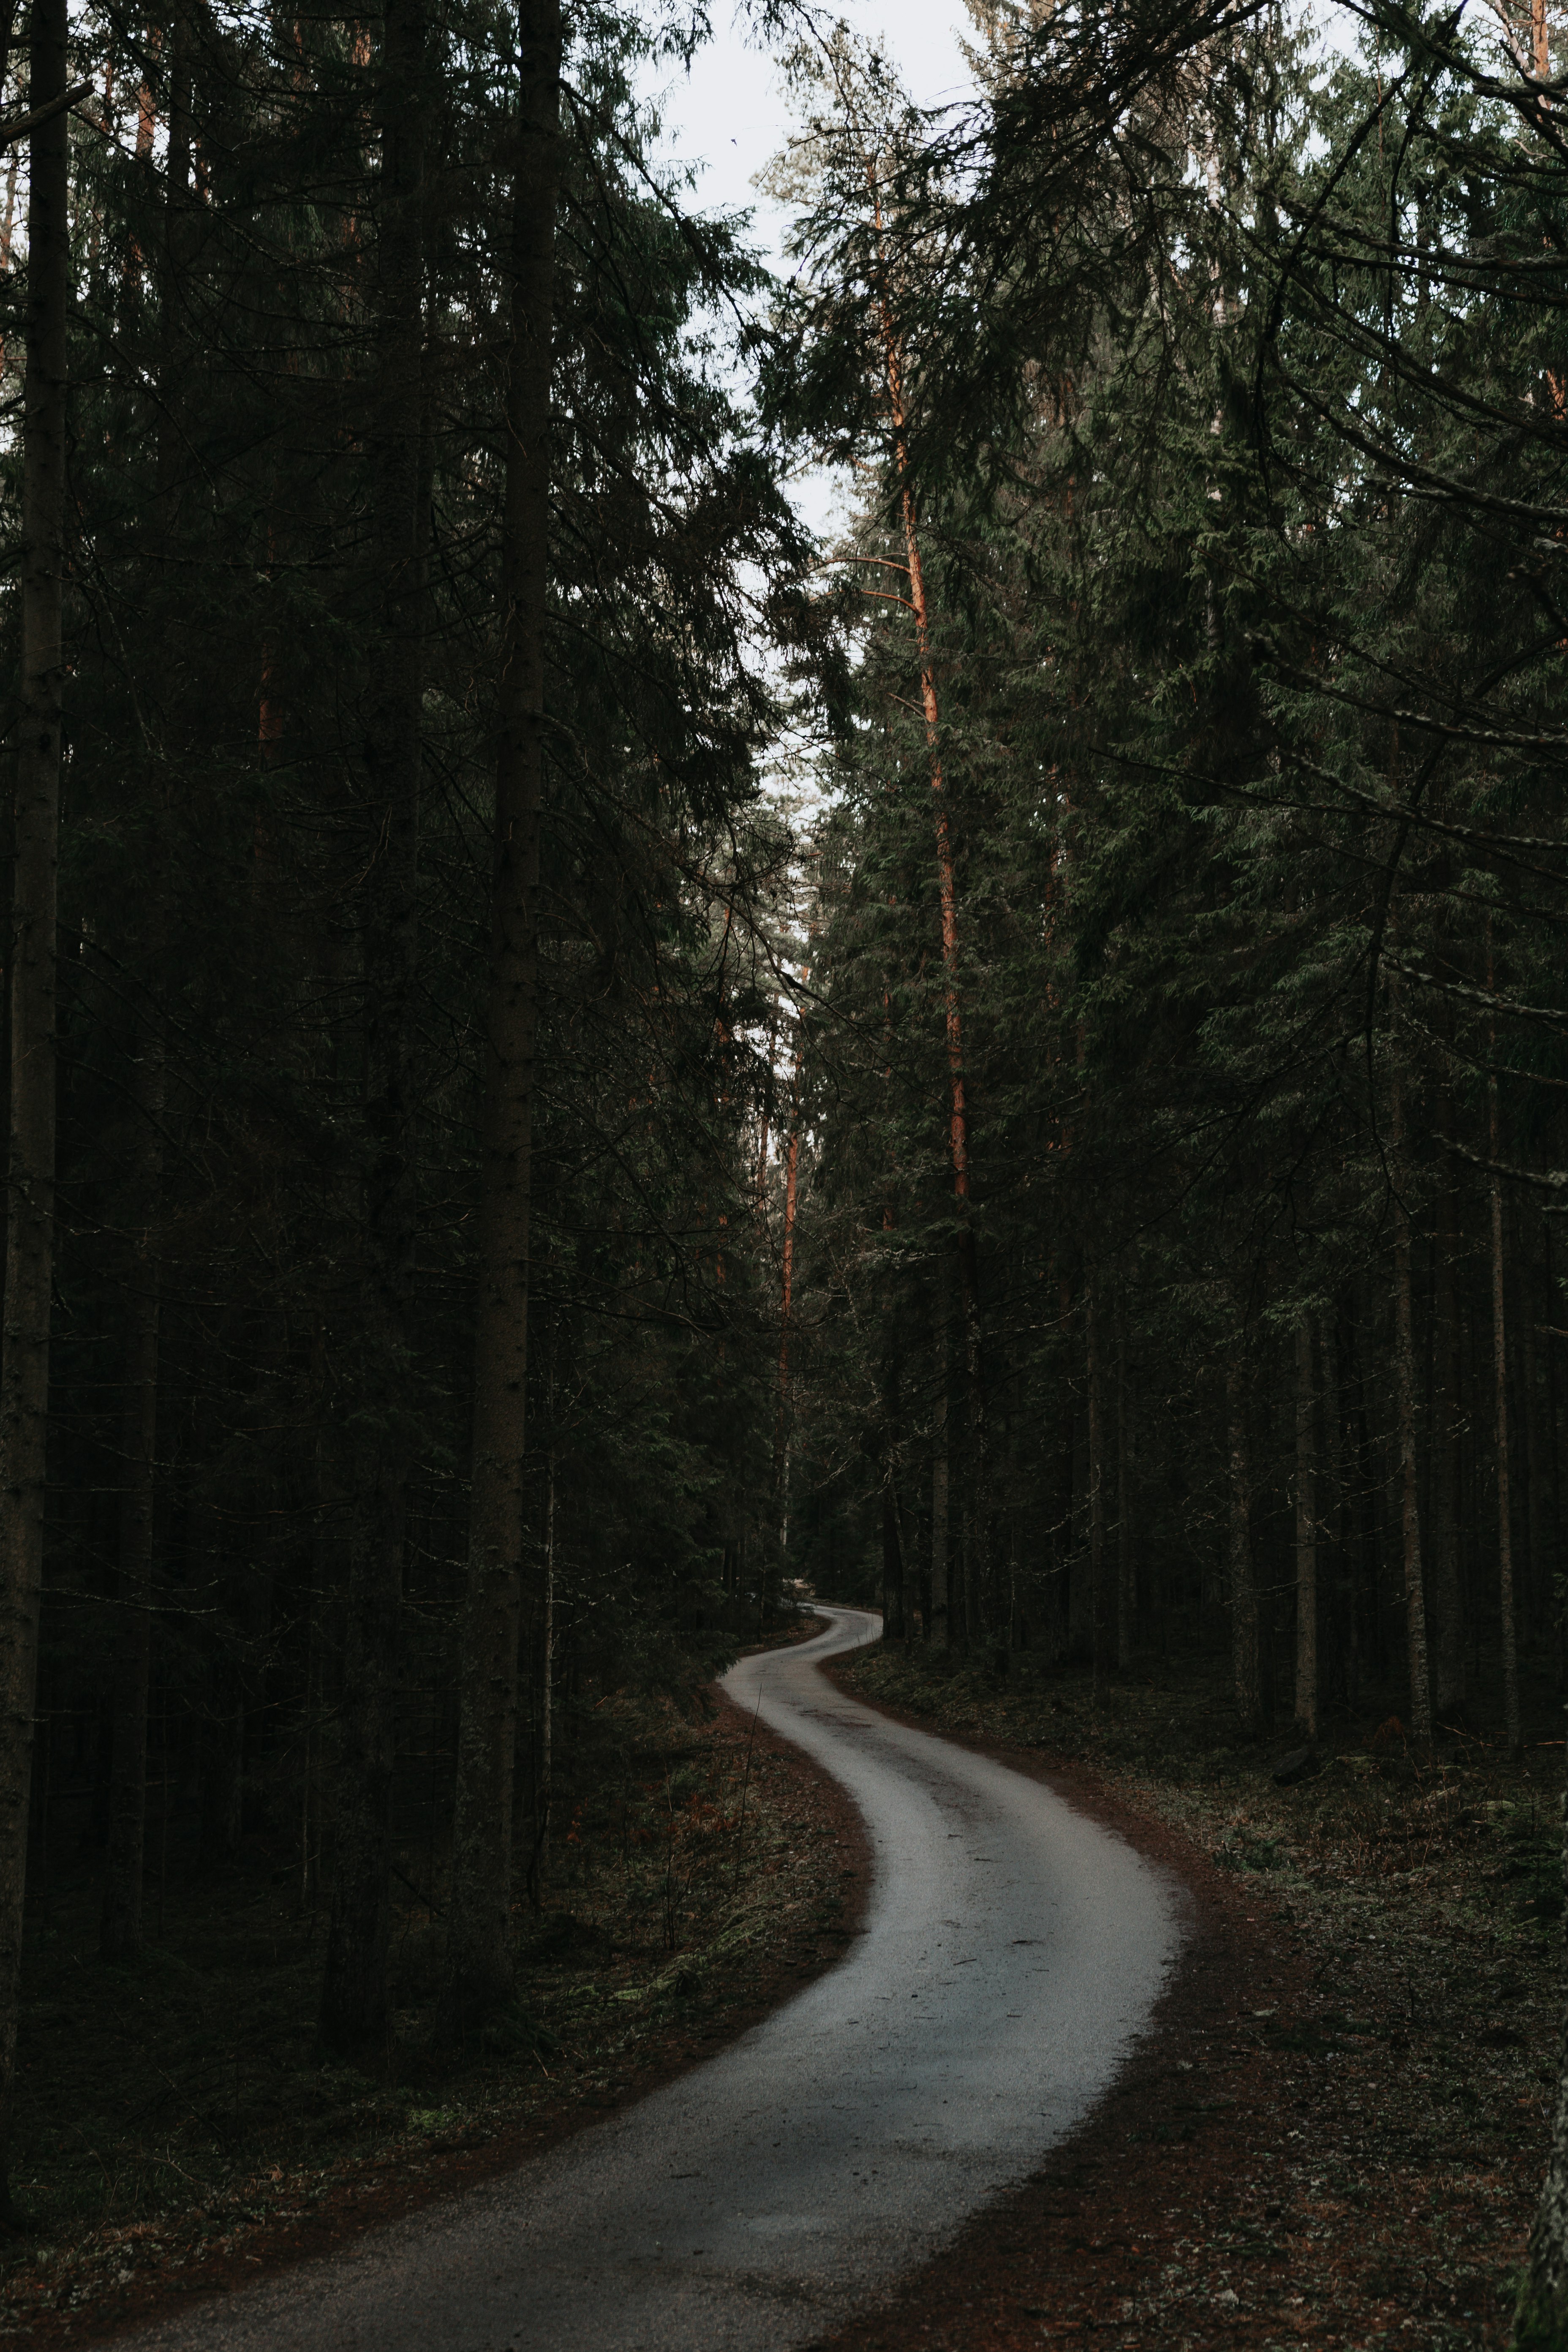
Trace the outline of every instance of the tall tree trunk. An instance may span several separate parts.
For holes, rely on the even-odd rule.
[[[1560,1441],[1560,1410],[1557,1349],[1549,1344],[1546,1352],[1546,1442],[1550,1460],[1551,1502],[1549,1538],[1553,1571],[1552,1621],[1553,1651],[1559,1689],[1568,1684],[1568,1662],[1564,1656],[1564,1596],[1559,1578],[1563,1554],[1563,1488]],[[1557,1286],[1553,1265],[1552,1224],[1550,1217],[1542,1216],[1543,1295],[1552,1321],[1556,1321]]]
[[[542,1868],[547,1860],[550,1822],[552,1808],[554,1759],[553,1692],[556,1591],[555,1554],[556,1498],[555,1453],[552,1445],[548,1456],[540,1705],[540,1762],[539,1843]]]
[[[1331,1645],[1331,1658],[1336,1651],[1342,1661],[1342,1677],[1338,1687],[1347,1707],[1353,1712],[1359,1698],[1355,1642],[1354,1562],[1355,1533],[1352,1503],[1352,1461],[1339,1362],[1339,1320],[1337,1308],[1321,1325],[1323,1391],[1324,1473],[1329,1480],[1329,1503],[1321,1516],[1321,1524],[1332,1528],[1331,1545],[1334,1570],[1330,1586],[1330,1623],[1336,1627],[1337,1638]]]
[[[1074,1288],[1070,1274],[1062,1273],[1058,1281],[1058,1329],[1062,1342],[1062,1367],[1056,1447],[1055,1509],[1052,1538],[1061,1657],[1073,1656],[1082,1612],[1074,1582],[1078,1523],[1077,1469],[1078,1457],[1076,1394],[1069,1370]]]
[[[426,42],[425,0],[391,0],[384,18],[379,108],[382,163],[375,285],[372,557],[378,598],[363,749],[368,845],[363,885],[365,1355],[362,1515],[351,1548],[335,1782],[335,1858],[321,2006],[322,2043],[339,2053],[384,2041],[391,2030],[387,1967],[390,1936],[395,1686],[413,1411],[408,1391],[416,1217],[413,1017],[418,943],[417,894],[424,592],[420,517],[423,283],[423,73]]]
[[[1530,2241],[1526,2270],[1516,2309],[1513,2339],[1514,2352],[1563,2352],[1568,2346],[1568,2035],[1564,2038],[1545,2178]],[[1543,79],[1549,72],[1544,0],[1535,0],[1537,72]],[[1501,1253],[1500,1192],[1493,1179],[1494,1315],[1500,1277],[1497,1270]],[[1489,1081],[1491,1157],[1499,1159],[1497,1081]],[[1563,1801],[1563,1887],[1568,1897],[1568,1799]],[[1546,1295],[1554,1306],[1549,1227],[1546,1241]],[[1518,1747],[1513,1734],[1518,1714],[1517,1677],[1515,1674],[1510,1727],[1510,1747]],[[1552,1465],[1555,1474],[1555,1401],[1553,1393]]]
[[[1309,1744],[1317,1738],[1319,1699],[1318,1651],[1318,1569],[1315,1418],[1315,1355],[1311,1318],[1304,1312],[1298,1319],[1296,1336],[1295,1452],[1296,1622],[1295,1719]]]
[[[520,0],[519,158],[512,222],[513,275],[506,417],[502,640],[490,964],[476,1318],[474,1437],[467,1598],[461,1639],[460,1706],[447,1979],[442,2011],[447,2033],[460,2033],[510,1999],[514,1977],[510,1927],[512,1871],[511,1801],[516,1738],[518,1642],[523,1538],[531,1123],[537,1011],[537,892],[543,743],[555,218],[562,165],[560,0]]]
[[[1089,1536],[1092,1665],[1096,1683],[1113,1654],[1114,1619],[1106,1588],[1104,1410],[1100,1337],[1100,1285],[1092,1272],[1084,1282],[1084,1308],[1088,1418]]]
[[[1251,1549],[1252,1469],[1247,1429],[1246,1372],[1242,1348],[1238,1339],[1229,1350],[1226,1374],[1229,1460],[1228,1580],[1232,1624],[1233,1678],[1237,1713],[1246,1732],[1256,1735],[1262,1726],[1258,1604]]]
[[[1390,1145],[1396,1189],[1394,1238],[1394,1381],[1397,1441],[1400,1459],[1402,1513],[1402,1548],[1411,1735],[1422,1747],[1430,1743],[1431,1710],[1419,1513],[1415,1355],[1411,1261],[1412,1234],[1407,1196],[1408,1174],[1405,1153],[1404,1087],[1394,1040],[1390,1077]]]
[[[100,1937],[100,1954],[106,1960],[130,1957],[141,1949],[150,1685],[161,1293],[161,1271],[153,1229],[161,1208],[165,1065],[162,1033],[154,1016],[142,1024],[131,1090],[139,1126],[132,1151],[136,1242],[127,1303],[129,1323],[122,1423],[123,1475],[120,1512],[117,1633],[109,1829]]]
[[[770,999],[767,1042],[765,1051],[765,1066],[767,1073],[760,1105],[759,1135],[755,1190],[755,1206],[759,1222],[765,1223],[770,1121],[779,1011],[779,997],[776,991]]]
[[[975,1583],[975,1559],[973,1532],[974,1516],[973,1488],[973,1454],[965,1428],[969,1401],[966,1392],[957,1450],[956,1505],[950,1493],[950,1609],[957,1619],[958,1646],[966,1656],[974,1645],[978,1633]]]
[[[1116,1528],[1117,1665],[1124,1673],[1131,1668],[1137,1619],[1135,1574],[1131,1544],[1130,1455],[1125,1297],[1119,1284],[1117,1294],[1116,1414],[1117,1477],[1116,1482]]]
[[[796,1042],[792,1071],[790,1123],[784,1159],[785,1172],[782,1256],[780,1339],[773,1469],[775,1520],[782,1549],[787,1541],[787,1490],[791,1330],[795,1243],[798,1198],[799,1131],[805,1029],[796,1005]],[[759,1562],[759,1628],[763,1621],[762,1591],[766,1580],[766,1560]],[[802,984],[809,978],[809,967],[803,969]]]
[[[34,128],[30,142],[20,577],[21,654],[16,742],[11,1023],[10,1147],[3,1352],[0,1356],[0,2212],[9,2213],[10,2111],[16,2032],[45,1516],[56,1136],[56,985],[57,877],[63,688],[62,605],[69,245],[67,118],[63,110]],[[65,0],[32,0],[29,101],[39,108],[65,92],[68,30]]]
[[[890,1453],[884,1465],[882,1483],[882,1605],[884,1638],[901,1641],[905,1638],[904,1571],[898,1514],[893,1461]]]
[[[1507,1353],[1506,1272],[1503,1205],[1500,1181],[1494,1174],[1489,1186],[1490,1212],[1491,1329],[1494,1368],[1494,1433],[1497,1495],[1500,1623],[1506,1746],[1510,1755],[1519,1755],[1522,1745],[1512,1546]],[[1501,1148],[1498,1081],[1492,1076],[1488,1082],[1489,1142],[1492,1159],[1497,1161]]]
[[[1458,1248],[1458,1202],[1452,1183],[1445,1181],[1439,1198],[1434,1293],[1436,1357],[1433,1501],[1435,1643],[1433,1655],[1435,1713],[1439,1723],[1450,1721],[1462,1710],[1466,1695],[1463,1591],[1460,1557],[1461,1504],[1460,1479],[1461,1339],[1455,1280]]]
[[[905,539],[910,609],[913,614],[934,819],[942,947],[946,1043],[949,1071],[949,1147],[959,1219],[957,1245],[967,1377],[965,1434],[971,1458],[967,1488],[965,1588],[972,1608],[984,1589],[984,1514],[986,1507],[986,1426],[983,1381],[983,1340],[975,1237],[970,1213],[970,1141],[960,992],[956,876],[940,743],[941,715],[931,643],[930,613],[924,581],[914,490],[909,469],[902,352],[882,247],[882,218],[877,162],[873,157],[866,163],[879,256],[878,294],[889,408]]]
[[[901,1529],[900,1526],[897,1479],[900,1422],[901,1415],[901,1373],[897,1312],[891,1297],[884,1299],[883,1325],[888,1343],[883,1391],[882,1532],[883,1636],[900,1641],[905,1638],[907,1601]]]
[[[1368,1636],[1365,1652],[1369,1679],[1378,1684],[1388,1680],[1391,1670],[1387,1636],[1388,1601],[1387,1450],[1381,1432],[1373,1433],[1367,1408],[1367,1381],[1364,1363],[1358,1345],[1356,1367],[1356,1435],[1363,1500],[1361,1536],[1363,1633]]]
[[[946,1283],[940,1280],[936,1357],[937,1393],[933,1414],[931,1473],[931,1594],[930,1638],[950,1650],[956,1644],[950,1591],[949,1466],[949,1318]]]
[[[550,1440],[546,1458],[542,1589],[541,1596],[541,1650],[537,1706],[538,1734],[532,1848],[529,1870],[529,1898],[535,1910],[542,1906],[543,1885],[547,1876],[553,1796],[554,1743],[553,1695],[556,1580],[555,1568],[556,1486],[554,1349],[552,1346],[547,1406],[550,1422]]]
[[[141,1948],[145,1828],[162,1272],[153,1237],[162,1204],[166,1051],[156,1001],[163,984],[168,923],[168,815],[166,771],[152,779],[143,983],[150,1003],[140,1021],[130,1092],[136,1120],[130,1171],[136,1246],[127,1298],[128,1324],[118,1583],[120,1640],[113,1692],[110,1814],[99,1944],[104,1958],[129,1957]],[[159,422],[153,530],[157,555],[166,563],[174,553],[179,524],[180,477],[187,444],[180,421],[187,353],[182,319],[180,276],[186,241],[192,131],[188,55],[183,18],[176,18],[170,45],[170,88],[162,247],[157,259],[160,300]]]
[[[1542,1268],[1528,1266],[1523,1310],[1520,1318],[1521,1369],[1527,1424],[1529,1461],[1529,1535],[1535,1622],[1543,1636],[1548,1631],[1553,1612],[1558,1562],[1555,1540],[1556,1507],[1553,1452],[1548,1438],[1548,1385],[1542,1379],[1537,1339],[1536,1300],[1546,1295]]]

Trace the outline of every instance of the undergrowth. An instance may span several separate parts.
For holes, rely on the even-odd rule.
[[[733,1722],[693,1722],[668,1705],[606,1699],[600,1731],[619,1769],[581,1781],[556,1833],[537,1910],[520,1909],[520,2003],[462,2051],[442,2049],[432,2032],[442,1964],[441,1919],[415,1899],[398,1916],[392,1965],[396,2031],[385,2048],[356,2066],[321,2061],[314,2033],[325,1916],[301,1909],[294,1878],[256,1841],[240,1867],[171,1892],[162,1940],[130,1965],[107,1965],[96,1956],[97,1873],[89,1864],[56,1886],[27,1939],[13,2179],[26,2226],[6,2250],[4,2281],[11,2330],[50,2310],[102,2310],[103,2297],[242,2251],[256,2229],[303,2219],[443,2157],[560,2126],[563,2109],[614,2105],[640,2074],[723,2032],[731,2012],[755,2000],[764,1965],[815,1960],[837,1948],[846,1861],[816,1820],[810,1783]]]
[[[1545,1692],[1520,1763],[1480,1738],[1449,1738],[1423,1758],[1386,1711],[1330,1727],[1307,1776],[1282,1787],[1272,1778],[1294,1736],[1248,1743],[1236,1733],[1221,1665],[1147,1666],[1115,1681],[1015,1660],[1008,1675],[887,1643],[863,1652],[838,1671],[847,1687],[952,1732],[1038,1750],[1046,1760],[1085,1766],[1134,1809],[1173,1826],[1221,1871],[1281,1956],[1305,1962],[1305,1992],[1291,2012],[1242,2012],[1231,2027],[1236,2053],[1251,2045],[1285,2060],[1291,2087],[1265,2161],[1291,2200],[1289,2341],[1363,2347],[1405,2340],[1448,2349],[1505,2345],[1545,2155],[1560,2058],[1563,1973],[1562,1722]],[[1184,2341],[1213,2280],[1213,2320],[1252,2321],[1267,2343],[1272,2285],[1249,2288],[1222,2204],[1193,2232],[1181,2280],[1136,2315],[1156,2341]]]

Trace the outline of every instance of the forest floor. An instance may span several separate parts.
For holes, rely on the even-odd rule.
[[[968,2226],[958,2242],[888,2304],[831,2337],[832,2352],[991,2352],[1056,2344],[1169,2352],[1401,2347],[1470,2352],[1507,2345],[1514,2286],[1539,2189],[1558,2067],[1563,2002],[1560,1717],[1542,1719],[1519,1768],[1481,1739],[1449,1740],[1423,1766],[1388,1717],[1329,1733],[1314,1776],[1283,1788],[1271,1776],[1289,1737],[1261,1748],[1224,1745],[1228,1707],[1222,1672],[1142,1670],[1094,1689],[1088,1673],[952,1671],[912,1647],[887,1644],[831,1670],[847,1691],[1036,1774],[1175,1870],[1193,1895],[1192,1940],[1152,2027],[1112,2095],[1031,2183]]]
[[[1538,2184],[1556,2074],[1563,1979],[1558,1811],[1564,1751],[1544,1715],[1518,1769],[1481,1739],[1446,1743],[1425,1767],[1387,1718],[1334,1731],[1314,1777],[1281,1789],[1270,1774],[1282,1748],[1228,1747],[1222,1671],[1147,1668],[1094,1691],[1087,1674],[1017,1664],[1006,1681],[886,1644],[833,1670],[858,1695],[1047,1780],[1173,1870],[1192,1896],[1191,1941],[1157,2019],[1112,2095],[1031,2183],[980,2218],[897,2298],[832,2337],[833,2352],[999,2352],[1058,2343],[1144,2352],[1285,2352],[1286,2347],[1500,2348]],[[797,1754],[725,1708],[707,1724],[647,1706],[606,1725],[603,1768],[563,1824],[549,1890],[524,1951],[527,2003],[479,2049],[443,2058],[429,2039],[439,1927],[417,1906],[399,1918],[396,2042],[363,2070],[321,2064],[312,2042],[322,1931],[260,1844],[234,1873],[169,1892],[163,1940],[132,1968],[95,1958],[97,1869],[55,1884],[27,1950],[16,2178],[32,2225],[4,2254],[0,2336],[52,2345],[89,2341],[193,2293],[221,2291],[511,2166],[706,2056],[839,1956],[868,1881],[865,1843],[848,1802]]]
[[[232,1872],[168,1894],[163,1939],[130,1966],[96,1958],[98,1871],[51,1889],[46,1919],[29,1937],[19,2052],[16,2183],[28,2227],[0,2253],[0,2338],[80,2344],[197,2293],[222,2291],[510,2167],[708,2055],[840,1956],[867,1883],[867,1852],[854,1809],[801,1755],[724,1706],[705,1723],[667,1706],[625,1707],[602,1745],[617,1769],[601,1769],[563,1825],[542,1913],[525,1939],[521,1974],[527,2004],[462,2054],[439,2053],[430,2031],[439,1966],[439,1927],[424,1908],[400,1916],[394,1966],[397,2038],[381,2059],[354,2067],[321,2063],[313,2037],[324,1921],[304,1912],[261,1845]]]

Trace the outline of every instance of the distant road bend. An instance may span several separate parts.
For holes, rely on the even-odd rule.
[[[866,1925],[845,1959],[711,2061],[516,2170],[316,2260],[136,2334],[137,2346],[183,2351],[351,2352],[774,2352],[808,2343],[935,2252],[975,2209],[1032,2169],[1104,2091],[1156,1999],[1181,1942],[1179,1888],[1125,1843],[1030,1779],[847,1699],[818,1672],[819,1662],[875,1639],[880,1620],[868,1612],[823,1608],[829,1629],[802,1645],[742,1660],[725,1683],[735,1702],[804,1749],[847,1789],[865,1818],[876,1859]]]

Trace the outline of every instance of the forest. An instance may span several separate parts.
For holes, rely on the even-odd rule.
[[[39,2134],[16,2105],[51,1919],[121,1970],[173,1949],[184,1892],[262,1881],[285,1890],[314,2051],[366,2068],[400,2040],[535,2051],[529,1957],[598,1804],[743,1647],[785,1632],[799,1593],[879,1607],[888,1644],[991,1679],[1079,1675],[1112,1717],[1129,1676],[1222,1672],[1213,1739],[1307,1752],[1370,1714],[1420,1756],[1468,1740],[1513,1764],[1556,1731],[1568,1670],[1564,1534],[1568,827],[1551,781],[1568,743],[1568,34],[1542,1],[1360,0],[1326,31],[1281,0],[969,1],[973,96],[922,111],[874,43],[802,0],[759,0],[747,25],[788,81],[796,131],[759,183],[792,218],[786,277],[766,268],[749,222],[698,207],[655,102],[711,30],[679,0],[393,0],[363,18],[202,0],[0,0],[0,631],[5,635],[6,1235],[0,1378],[0,2141],[20,2228]],[[1568,2121],[1559,2120],[1526,2325],[1568,2331]],[[803,465],[849,484],[844,530],[814,537],[791,498]],[[414,1921],[433,1952],[415,2025],[395,1965]]]

